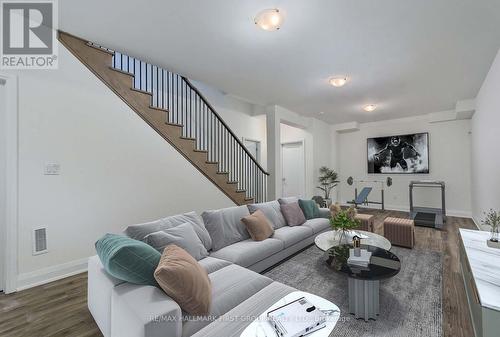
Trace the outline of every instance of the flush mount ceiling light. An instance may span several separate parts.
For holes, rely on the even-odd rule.
[[[338,77],[333,77],[329,79],[329,82],[332,86],[337,87],[342,87],[347,83],[348,79],[346,76],[342,76]]]
[[[258,13],[254,20],[255,24],[264,30],[269,31],[275,31],[280,29],[283,22],[283,16],[278,9],[267,9]]]
[[[378,107],[374,104],[368,104],[364,106],[363,109],[364,110],[367,112],[371,112],[375,110]]]

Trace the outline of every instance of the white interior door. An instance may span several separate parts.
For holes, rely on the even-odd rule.
[[[5,245],[6,219],[6,137],[5,139],[6,131],[6,113],[7,109],[6,102],[6,92],[5,81],[0,78],[0,291],[4,291],[5,287]]]
[[[287,197],[294,196],[305,197],[305,161],[304,146],[303,142],[295,142],[291,143],[286,143],[282,144],[281,162],[282,166],[282,196]]]

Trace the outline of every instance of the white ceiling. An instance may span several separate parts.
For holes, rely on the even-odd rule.
[[[396,118],[452,109],[457,101],[475,97],[500,46],[500,0],[261,0],[152,0],[148,1],[128,0],[59,0],[60,29],[151,62],[214,86],[226,92],[260,104],[277,104],[305,115],[312,116],[334,123],[353,121],[363,122]],[[258,29],[253,23],[253,18],[261,9],[277,7],[285,13],[285,23],[280,31],[268,32]],[[330,75],[344,75],[350,76],[350,83],[339,89],[327,85]],[[363,112],[362,105],[375,102],[380,107],[372,113]]]

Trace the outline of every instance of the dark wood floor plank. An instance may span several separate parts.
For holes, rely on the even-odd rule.
[[[87,274],[83,273],[75,276],[9,295],[0,294],[0,336],[4,337],[49,337],[95,337],[102,336],[87,308]],[[443,253],[443,329],[444,337],[469,337],[473,335],[460,268],[459,257],[459,228],[477,229],[471,219],[449,217],[444,231],[421,227],[416,228],[416,249],[439,251]],[[408,213],[393,211],[384,211],[363,209],[359,212],[375,214],[375,232],[383,236],[383,221],[387,216],[408,217]]]

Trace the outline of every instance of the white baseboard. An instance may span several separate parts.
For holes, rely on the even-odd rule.
[[[450,216],[466,218],[473,218],[472,216],[472,212],[470,211],[454,210],[447,210],[447,215]],[[409,212],[409,207],[398,205],[392,205],[386,204],[385,207],[386,210],[400,211],[405,212]],[[377,209],[381,209],[381,205],[361,205],[362,208]],[[346,200],[341,204],[347,206],[352,206],[352,204],[348,204]]]
[[[62,264],[45,268],[31,272],[20,274],[18,276],[16,289],[19,291],[27,289],[55,281],[81,273],[87,271],[88,257],[83,259],[77,260]]]

